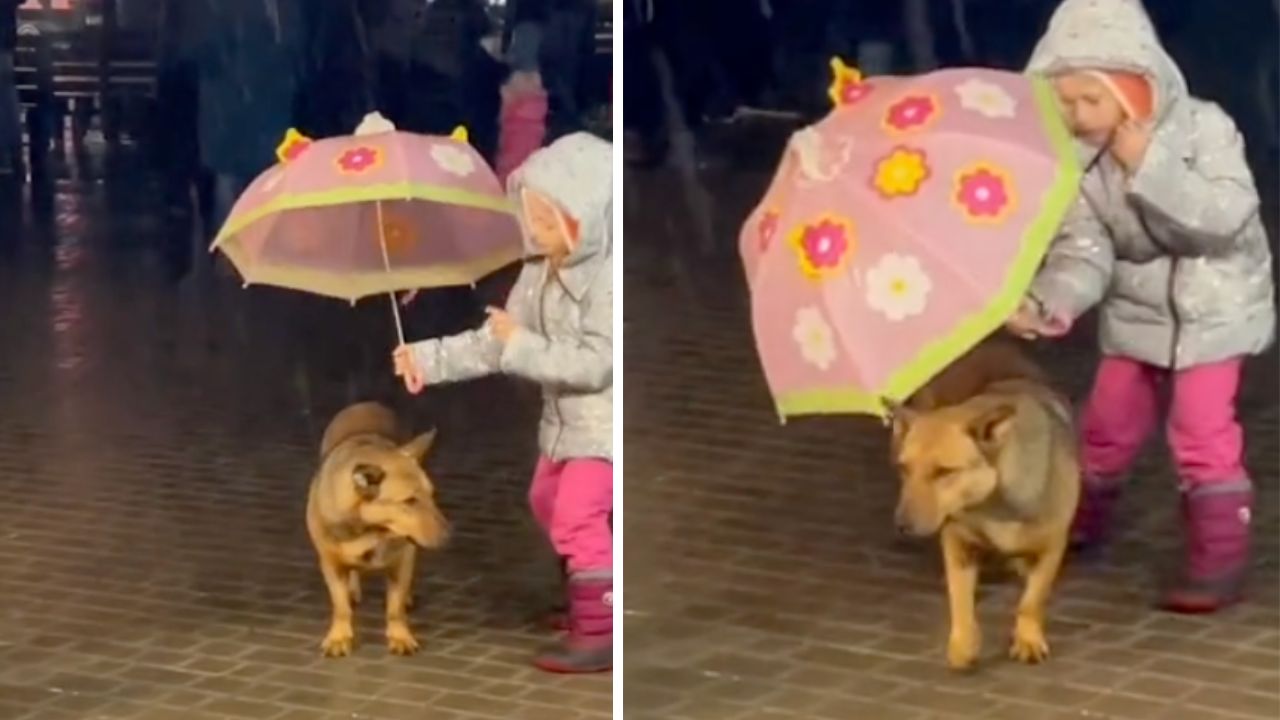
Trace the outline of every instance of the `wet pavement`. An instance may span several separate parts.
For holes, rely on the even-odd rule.
[[[551,637],[533,622],[557,589],[555,565],[525,510],[524,495],[534,456],[535,393],[500,380],[431,391],[411,401],[391,383],[387,364],[394,331],[385,300],[356,306],[265,289],[244,290],[197,257],[193,273],[176,281],[167,265],[173,243],[192,242],[154,205],[160,188],[126,166],[105,182],[75,173],[59,181],[42,203],[49,215],[17,214],[11,194],[0,199],[0,588],[0,720],[74,720],[139,718],[321,720],[360,718],[579,720],[609,717],[611,677],[550,677],[529,667],[528,656]],[[421,564],[417,607],[411,617],[424,649],[411,659],[389,657],[382,640],[380,586],[359,611],[357,652],[346,660],[323,660],[318,652],[329,605],[302,522],[305,496],[324,422],[346,402],[367,396],[396,402],[418,430],[437,425],[441,436],[428,465],[455,533],[451,547]],[[409,318],[411,336],[423,322]]]
[[[1139,465],[1121,509],[1121,535],[1101,559],[1068,567],[1054,595],[1047,626],[1054,657],[1041,667],[1018,666],[1004,657],[1018,585],[988,581],[979,604],[985,642],[981,668],[972,675],[950,675],[943,663],[947,611],[937,544],[900,540],[892,527],[896,480],[887,466],[886,432],[873,420],[848,418],[803,419],[780,428],[753,353],[740,268],[732,256],[738,225],[763,187],[780,135],[775,128],[745,128],[711,158],[702,175],[714,199],[720,257],[699,256],[677,178],[669,171],[629,171],[626,179],[624,596],[625,626],[624,709],[632,720],[959,720],[1068,720],[1217,720],[1280,717],[1280,577],[1277,572],[1280,432],[1277,403],[1277,356],[1273,353],[1251,364],[1241,405],[1248,433],[1248,462],[1259,485],[1255,566],[1249,601],[1216,617],[1180,617],[1153,611],[1149,602],[1179,549],[1175,485],[1161,442],[1154,442]],[[1087,388],[1095,355],[1087,328],[1062,344],[1036,348],[1044,363],[1076,398]]]

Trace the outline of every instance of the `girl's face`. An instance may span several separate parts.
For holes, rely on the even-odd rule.
[[[1089,144],[1099,147],[1105,146],[1110,140],[1113,133],[1126,119],[1125,111],[1111,91],[1101,80],[1086,72],[1071,72],[1056,76],[1053,82],[1063,114],[1072,133]]]
[[[550,259],[556,260],[565,258],[572,252],[576,239],[572,235],[564,212],[552,201],[536,191],[525,189],[521,191],[524,220],[535,246]]]

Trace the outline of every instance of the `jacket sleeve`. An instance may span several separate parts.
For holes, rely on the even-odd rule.
[[[1246,163],[1243,139],[1232,120],[1216,106],[1205,105],[1195,108],[1195,135],[1192,141],[1192,161],[1188,163],[1180,152],[1164,143],[1152,144],[1142,164],[1130,180],[1129,195],[1140,204],[1148,228],[1157,242],[1174,254],[1195,256],[1216,254],[1228,249],[1245,225],[1258,211],[1259,199],[1252,175]]]
[[[480,327],[451,336],[418,342],[410,345],[415,363],[428,385],[458,382],[476,379],[499,372],[503,346],[492,333],[487,322]],[[529,283],[537,281],[538,270],[535,265],[526,263],[508,295],[507,309],[518,324],[526,321],[520,299],[525,293]]]
[[[552,339],[522,327],[512,335],[501,354],[501,367],[503,371],[543,384],[555,385],[582,392],[602,391],[612,385],[612,276],[607,262],[582,299],[582,332],[577,338]]]
[[[1046,316],[1072,322],[1101,300],[1109,286],[1114,265],[1114,249],[1109,232],[1097,219],[1085,198],[1081,195],[1069,212],[1030,290],[1031,297],[1037,301]]]

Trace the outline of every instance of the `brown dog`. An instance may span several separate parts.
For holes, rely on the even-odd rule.
[[[434,430],[401,445],[395,414],[380,404],[369,402],[349,406],[334,417],[325,432],[320,447],[321,464],[312,481],[307,505],[306,522],[332,602],[332,622],[321,648],[327,657],[340,657],[349,654],[353,645],[352,603],[361,600],[360,574],[379,571],[387,576],[386,607],[386,635],[390,652],[399,655],[412,654],[420,647],[408,624],[407,611],[412,603],[412,588],[417,548],[441,547],[447,535],[446,524],[434,501],[434,488],[421,463],[434,441]]]
[[[894,456],[902,483],[896,521],[901,531],[918,536],[940,534],[949,597],[951,628],[947,651],[948,664],[955,669],[970,669],[979,656],[980,636],[974,607],[980,561],[986,552],[1005,557],[1025,579],[1025,589],[1018,606],[1010,655],[1021,662],[1036,663],[1048,658],[1049,648],[1044,633],[1045,607],[1068,543],[1069,530],[1080,493],[1080,473],[1069,408],[1043,381],[1039,370],[1012,345],[993,340],[961,359],[903,407],[892,408]]]

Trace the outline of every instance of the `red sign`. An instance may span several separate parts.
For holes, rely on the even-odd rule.
[[[72,0],[52,0],[51,5],[53,10],[58,11],[70,11],[72,8]],[[38,0],[28,0],[18,7],[22,10],[30,10],[34,11],[42,9],[42,3]]]

